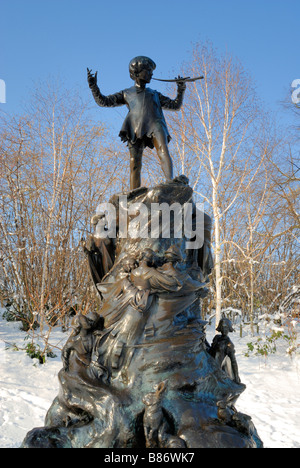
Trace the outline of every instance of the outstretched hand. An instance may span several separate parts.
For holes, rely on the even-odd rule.
[[[185,90],[186,88],[186,79],[182,77],[178,75],[179,76],[174,78],[177,80],[177,84],[178,88],[182,88],[180,89]],[[181,77],[182,78],[182,82],[181,79]]]
[[[94,85],[97,85],[97,73],[98,73],[97,71],[94,75],[92,72],[92,70],[89,70],[87,67],[87,77],[88,83],[90,87]]]

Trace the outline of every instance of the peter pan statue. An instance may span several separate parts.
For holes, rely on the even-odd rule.
[[[114,94],[105,96],[101,93],[97,83],[97,72],[93,75],[91,70],[87,69],[88,82],[96,103],[102,107],[113,107],[120,106],[125,104],[129,110],[119,134],[122,141],[128,144],[130,155],[130,190],[141,187],[141,179],[142,157],[145,147],[155,148],[157,152],[166,180],[169,181],[173,179],[173,166],[168,147],[170,137],[162,109],[175,110],[179,110],[182,104],[184,93],[186,88],[185,79],[178,78],[174,80],[177,84],[177,95],[175,99],[171,99],[152,89],[146,88],[146,84],[150,83],[156,64],[150,58],[143,56],[138,56],[131,60],[129,64],[129,70],[130,76],[135,82],[134,86]]]

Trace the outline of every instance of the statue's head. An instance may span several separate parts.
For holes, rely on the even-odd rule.
[[[90,324],[89,323],[88,318],[81,313],[80,313],[76,315],[75,315],[71,323],[71,327],[73,328],[75,336],[76,335],[78,335],[82,329],[88,329],[90,328]]]
[[[135,81],[143,74],[144,81],[149,82],[151,81],[153,71],[155,70],[156,66],[155,62],[151,59],[145,56],[137,56],[130,61],[129,65],[129,69],[130,77]]]
[[[129,257],[125,257],[122,261],[122,266],[124,271],[128,273],[135,269],[137,265],[137,262],[135,258],[131,256],[127,256]]]
[[[87,316],[82,314],[81,312],[74,317],[72,321],[71,326],[73,328],[75,336],[79,334],[82,330],[103,330],[104,326],[104,319],[101,315],[93,313],[91,317],[87,317]]]
[[[175,244],[173,244],[165,251],[165,255],[164,255],[167,260],[175,263],[176,262],[182,262],[183,259],[182,256],[180,248]]]
[[[155,253],[152,249],[148,248],[145,248],[142,253],[140,257],[141,262],[142,261],[146,261],[148,265],[153,265],[155,257]]]
[[[223,334],[227,334],[234,331],[232,324],[232,322],[227,318],[222,318],[219,323],[216,329],[216,331],[218,331],[222,333]]]

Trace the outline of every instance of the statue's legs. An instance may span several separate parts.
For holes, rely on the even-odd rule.
[[[161,165],[163,171],[167,181],[171,181],[173,178],[173,165],[171,157],[169,152],[168,145],[168,141],[165,132],[158,132],[153,135],[153,143],[159,157]]]
[[[141,140],[137,140],[137,142],[133,144],[129,144],[130,160],[130,189],[132,190],[141,187],[141,178],[142,160],[142,156],[145,146],[144,142]]]
[[[139,139],[134,143],[129,143],[130,161],[130,189],[132,190],[140,187],[141,185],[142,156],[145,148],[145,144],[143,140]],[[157,152],[161,165],[163,171],[167,181],[171,181],[173,178],[173,165],[171,157],[169,152],[168,145],[168,140],[165,132],[161,131],[154,134],[152,138],[154,146]]]

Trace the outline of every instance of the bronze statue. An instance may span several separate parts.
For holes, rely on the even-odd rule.
[[[124,90],[114,94],[106,96],[102,94],[97,84],[97,72],[94,74],[87,68],[88,82],[94,98],[97,104],[102,107],[113,107],[120,106],[125,104],[129,110],[122,127],[119,135],[123,142],[127,142],[130,154],[130,188],[135,189],[141,186],[142,155],[145,147],[155,148],[159,157],[162,168],[167,181],[173,180],[173,167],[168,145],[171,138],[169,134],[167,126],[162,109],[173,110],[179,110],[182,104],[185,88],[186,88],[185,79],[180,80],[180,76],[176,81],[177,85],[177,95],[175,99],[171,99],[154,90],[145,87],[151,80],[156,64],[150,58],[143,56],[138,56],[131,60],[129,64],[129,70],[130,76],[135,83],[133,87]]]
[[[70,357],[72,352],[74,353],[75,361],[82,364],[87,367],[90,365],[96,337],[99,332],[101,333],[104,327],[104,320],[102,316],[98,315],[92,319],[80,313],[73,318],[72,325],[73,330],[62,352],[62,358],[64,369],[67,373],[70,369]]]
[[[238,367],[235,355],[235,351],[234,346],[232,342],[228,336],[228,333],[234,331],[230,320],[226,318],[222,318],[217,326],[216,331],[221,332],[221,335],[216,335],[213,340],[209,353],[215,358],[222,369],[237,383],[241,383],[238,371]]]
[[[135,83],[133,87],[109,96],[103,96],[97,85],[97,76],[88,71],[88,80],[96,102],[102,106],[128,105],[129,111],[119,136],[129,144],[131,163],[131,192],[126,192],[127,208],[122,215],[122,202],[116,193],[110,200],[116,211],[116,237],[102,239],[100,233],[107,220],[101,210],[93,219],[94,231],[83,245],[92,279],[100,295],[99,306],[87,315],[77,314],[73,323],[74,329],[62,352],[63,367],[59,373],[60,390],[45,418],[45,427],[32,429],[27,435],[22,446],[28,448],[59,447],[116,449],[121,448],[181,448],[190,450],[196,448],[255,448],[263,446],[250,417],[236,411],[234,404],[246,387],[240,381],[233,344],[227,335],[233,329],[230,321],[223,319],[216,330],[222,333],[215,337],[211,347],[207,344],[205,329],[207,323],[201,320],[201,299],[208,294],[207,283],[213,265],[210,247],[211,219],[204,216],[203,248],[198,241],[190,246],[197,224],[197,206],[191,213],[193,229],[178,237],[175,230],[179,217],[170,217],[170,236],[162,236],[163,215],[157,227],[158,236],[122,236],[120,225],[123,214],[127,224],[136,218],[129,209],[134,204],[143,204],[150,214],[153,203],[166,205],[193,203],[193,191],[186,176],[173,177],[171,160],[167,145],[170,138],[161,109],[178,109],[182,102],[186,78],[177,78],[178,92],[174,101],[147,87],[156,64],[148,57],[137,57],[130,62],[130,74]],[[140,186],[141,178],[142,152],[147,145],[156,147],[167,181],[149,188]],[[146,229],[152,227],[149,219],[144,221]]]

